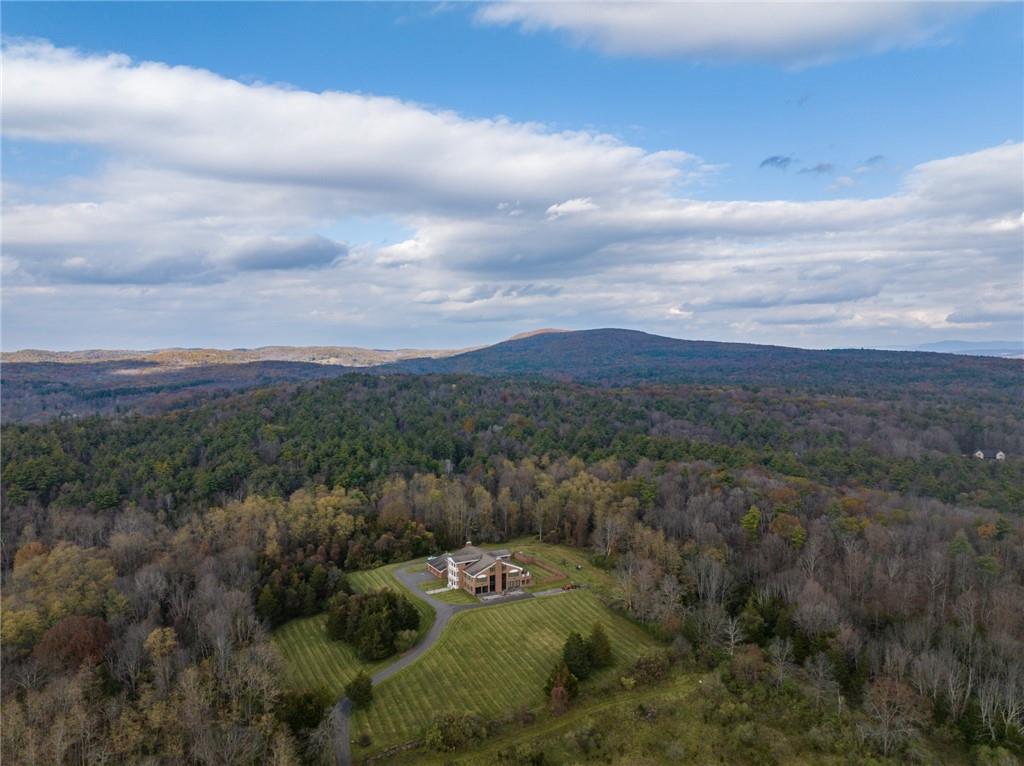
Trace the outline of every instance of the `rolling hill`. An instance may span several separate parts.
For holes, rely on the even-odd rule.
[[[382,366],[380,371],[414,373],[458,373],[490,376],[527,375],[577,382],[616,385],[656,382],[805,387],[817,390],[840,391],[896,385],[936,389],[962,386],[1007,393],[1024,391],[1024,362],[1013,360],[918,352],[881,351],[866,349],[813,350],[750,344],[682,340],[622,329],[599,329],[570,332],[547,332],[437,359],[413,359]]]
[[[186,406],[195,399],[280,384],[294,384],[357,372],[372,374],[468,374],[493,377],[526,376],[593,385],[698,384],[792,388],[826,393],[880,396],[952,394],[1001,402],[1018,402],[1024,398],[1024,361],[952,354],[861,349],[814,350],[749,344],[683,340],[623,329],[597,329],[577,331],[546,330],[529,333],[489,346],[463,351],[378,351],[345,347],[271,347],[250,350],[170,349],[157,352],[17,352],[5,356],[2,367],[3,419],[10,421],[39,421],[58,416],[135,412],[150,413]]]

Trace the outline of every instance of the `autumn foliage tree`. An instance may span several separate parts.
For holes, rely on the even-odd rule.
[[[560,661],[554,667],[545,684],[544,693],[546,698],[550,699],[552,694],[552,690],[558,687],[564,688],[570,700],[576,698],[578,691],[578,679],[569,669],[564,661]]]
[[[112,639],[112,632],[108,623],[100,618],[85,616],[70,616],[61,620],[45,632],[33,651],[33,657],[45,666],[52,669],[75,670],[84,663],[94,665],[101,661],[104,651]]]
[[[882,677],[871,682],[865,695],[864,710],[871,722],[863,729],[866,738],[873,740],[882,754],[887,756],[894,752],[907,738],[916,726],[923,722],[923,710],[920,700],[911,688],[902,682],[890,678]]]

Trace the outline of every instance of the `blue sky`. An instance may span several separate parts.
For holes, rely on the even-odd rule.
[[[852,5],[844,18],[829,18],[823,5],[778,5],[764,21],[756,6],[737,5],[724,17],[688,5],[661,20],[664,9],[633,4],[624,16],[537,5],[288,3],[5,3],[3,349],[332,343],[382,346],[467,344],[490,341],[535,326],[630,326],[670,335],[813,346],[903,345],[947,338],[1010,339],[1021,336],[1020,163],[1024,55],[1022,5]],[[269,160],[289,124],[310,136]],[[234,81],[235,110],[218,118],[216,93]],[[351,94],[353,103],[335,104],[324,92]],[[135,105],[113,92],[146,93]]]

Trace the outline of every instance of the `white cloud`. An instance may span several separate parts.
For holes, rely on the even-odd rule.
[[[686,183],[708,166],[685,151],[649,152],[606,135],[497,120],[470,119],[391,99],[236,83],[208,72],[38,46],[5,48],[3,79],[5,136],[98,146],[109,158],[94,175],[35,188],[6,184],[4,194],[4,334],[19,345],[43,345],[69,328],[83,335],[71,345],[109,344],[363,342],[471,343],[483,338],[452,331],[453,322],[495,327],[489,338],[536,326],[638,325],[672,334],[787,342],[849,344],[874,335],[894,346],[902,329],[941,332],[968,324],[1007,328],[1021,313],[1022,144],[1008,144],[922,164],[908,171],[898,192],[880,198],[791,201],[702,200],[685,197]],[[347,234],[344,223],[356,214],[394,223],[401,236],[381,246]],[[117,332],[139,335],[132,341],[110,340]]]
[[[563,216],[597,210],[598,206],[593,202],[591,198],[588,197],[584,198],[576,198],[552,205],[546,211],[546,217],[551,220],[559,218]]]
[[[145,62],[137,65],[122,55],[88,56],[42,44],[7,45],[4,56],[4,133],[13,138],[92,144],[182,172],[229,181],[329,189],[337,207],[415,209],[477,208],[488,211],[513,198],[524,207],[629,188],[661,189],[677,181],[688,155],[674,152],[649,153],[605,135],[581,131],[552,132],[538,125],[498,119],[466,119],[452,112],[434,111],[394,99],[339,92],[315,93],[265,85],[247,85],[201,70]]]
[[[485,24],[519,24],[525,31],[554,30],[569,33],[575,41],[614,55],[685,56],[713,59],[768,59],[796,66],[819,63],[858,51],[876,53],[895,48],[918,45],[934,41],[951,21],[975,10],[968,5],[943,2],[872,2],[855,0],[846,2],[569,2],[501,2],[482,6],[476,17]]]

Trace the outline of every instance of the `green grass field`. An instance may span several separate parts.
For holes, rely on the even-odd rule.
[[[697,674],[675,675],[671,680],[654,688],[644,687],[575,703],[565,715],[557,717],[548,712],[541,712],[533,724],[523,727],[513,725],[480,745],[451,753],[436,753],[422,749],[395,756],[390,763],[405,766],[466,766],[483,763],[500,763],[498,752],[515,744],[539,745],[552,764],[585,762],[586,758],[575,745],[571,734],[582,726],[594,726],[618,740],[634,740],[627,745],[647,744],[644,740],[656,740],[657,746],[642,748],[647,753],[655,752],[654,758],[626,761],[640,765],[681,762],[675,759],[658,759],[667,744],[676,744],[679,732],[666,730],[664,715],[653,725],[636,723],[636,706],[641,703],[668,707],[685,715],[688,730],[681,733],[688,743],[698,743],[709,734],[708,727],[702,727],[699,708],[689,713],[701,677]],[[603,757],[598,762],[608,762],[609,755],[602,752]],[[680,763],[694,763],[699,761],[685,760]]]
[[[529,556],[539,559],[551,569],[557,570],[562,576],[557,575],[541,566],[525,564],[531,573],[534,583],[525,589],[532,592],[560,587],[565,584],[571,582],[606,593],[610,591],[614,585],[613,574],[593,565],[585,551],[565,546],[537,542],[536,538],[520,538],[497,546],[507,548],[515,553],[523,552]]]
[[[294,689],[307,690],[322,688],[328,691],[333,697],[341,696],[345,684],[361,670],[372,673],[389,663],[393,658],[374,663],[366,663],[359,658],[353,648],[344,642],[328,640],[325,632],[326,614],[320,614],[312,617],[292,620],[275,630],[271,638],[284,658],[288,685]]]
[[[369,710],[356,713],[352,721],[353,737],[366,733],[372,739],[371,751],[417,738],[436,713],[449,705],[458,710],[475,712],[487,717],[496,717],[525,705],[536,707],[543,704],[542,688],[569,632],[576,630],[586,635],[595,622],[603,623],[612,644],[616,667],[601,674],[610,676],[633,662],[640,653],[658,646],[644,631],[608,610],[592,592],[576,591],[561,595],[483,608],[457,614],[439,640],[417,662],[375,687],[373,704]]]
[[[472,595],[460,589],[452,590],[432,594],[432,597],[445,603],[456,604],[472,604],[479,603],[478,599]],[[444,586],[445,582],[439,579],[431,579],[431,580],[421,583],[420,588],[421,592],[428,592]]]
[[[292,620],[275,630],[271,638],[284,658],[288,684],[295,689],[324,688],[333,696],[340,696],[346,683],[361,670],[372,673],[396,659],[397,655],[379,662],[367,663],[361,660],[352,648],[343,642],[328,640],[325,632],[326,614],[320,614],[312,617]],[[356,572],[349,574],[349,581],[355,591],[361,592],[388,587],[409,595],[421,617],[419,632],[422,639],[434,621],[434,612],[431,606],[413,594],[391,575],[396,567],[409,567],[408,561],[367,571]]]

